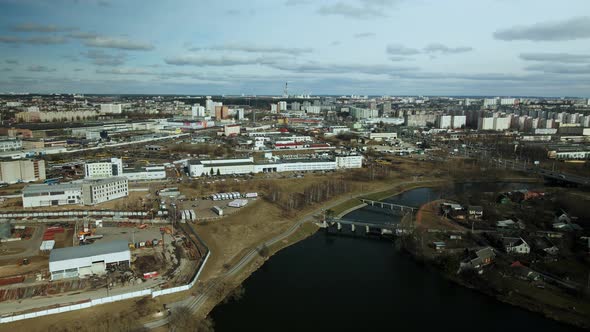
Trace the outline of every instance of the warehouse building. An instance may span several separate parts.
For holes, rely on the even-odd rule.
[[[126,267],[130,267],[131,256],[127,240],[119,240],[118,241],[106,242],[95,244],[57,249],[51,251],[49,259],[49,270],[51,274],[51,280],[58,280],[68,278],[82,278],[94,275],[101,275],[106,273],[108,268],[122,265]]]
[[[253,158],[216,160],[192,160],[188,161],[188,169],[191,176],[196,177],[207,175],[224,175],[243,174],[258,173],[300,171],[325,171],[352,168],[362,168],[362,155],[344,155],[327,158],[301,159],[272,160],[265,162],[254,162]]]
[[[38,184],[26,186],[22,191],[22,200],[24,208],[37,207],[43,207],[64,205],[73,204],[82,204],[82,193],[81,184],[73,183],[65,183],[63,184]]]
[[[120,198],[128,196],[128,182],[127,178],[121,177],[112,177],[114,178],[102,179],[84,180],[80,182],[76,182],[56,184],[36,184],[26,186],[22,191],[22,196],[23,207],[27,208],[34,207],[42,207],[66,205],[76,204],[93,205]]]

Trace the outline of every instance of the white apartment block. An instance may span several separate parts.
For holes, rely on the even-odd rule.
[[[278,104],[278,111],[287,111],[287,102],[285,101],[279,101]]]
[[[120,104],[101,104],[100,107],[100,112],[103,114],[121,114],[122,112],[122,105]]]

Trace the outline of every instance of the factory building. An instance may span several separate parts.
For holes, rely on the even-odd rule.
[[[54,206],[78,204],[93,205],[112,200],[128,196],[128,182],[127,178],[121,177],[112,177],[114,178],[84,180],[80,182],[76,182],[56,184],[39,184],[29,185],[24,188],[21,195],[24,208]]]
[[[11,139],[3,139],[5,140],[0,140],[0,152],[11,151],[19,150],[23,148],[21,140]]]
[[[82,204],[82,188],[80,184],[76,183],[65,183],[63,184],[51,184],[53,185],[43,184],[29,185],[24,188],[21,195],[24,208],[55,206],[73,204]]]
[[[130,267],[131,256],[127,240],[120,240],[118,241],[106,242],[75,247],[71,247],[55,249],[50,252],[49,263],[49,269],[52,281],[70,278],[83,278],[95,275],[102,275],[106,273],[108,268],[122,265],[126,267]]]
[[[145,166],[147,167],[142,167],[138,169],[124,169],[123,176],[130,181],[140,181],[151,180],[166,179],[166,171],[164,166]]]
[[[82,184],[82,194],[84,205],[93,205],[128,196],[128,179],[124,177],[111,177],[113,178],[89,180],[84,180]]]
[[[333,170],[349,168],[362,168],[362,155],[348,155],[346,156],[338,156],[331,158],[275,160],[265,162],[255,163],[252,157],[241,159],[211,160],[192,160],[188,161],[188,166],[189,172],[192,177],[196,177],[210,175],[226,175],[241,174],[298,171],[310,171]]]

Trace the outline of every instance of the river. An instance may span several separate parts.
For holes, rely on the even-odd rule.
[[[377,331],[386,330],[413,331],[441,330],[464,331],[517,331],[522,330],[559,332],[576,330],[571,327],[554,321],[537,314],[499,302],[492,298],[448,281],[430,268],[419,264],[406,254],[396,250],[393,242],[366,238],[329,235],[322,231],[277,253],[244,282],[245,294],[241,300],[216,306],[211,314],[217,331]],[[387,201],[415,206],[450,193],[428,188],[419,188],[391,197]],[[348,218],[390,222],[395,217],[371,206],[349,213]],[[472,187],[463,185],[456,186],[455,190],[478,190],[493,191],[509,185],[476,184]],[[509,186],[515,188],[528,187],[524,184]]]

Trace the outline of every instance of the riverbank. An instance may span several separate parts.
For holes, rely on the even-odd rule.
[[[433,237],[429,230],[435,229],[433,225],[437,223],[437,229],[450,230],[451,226],[460,226],[446,218],[437,215],[436,211],[440,201],[433,201],[422,205],[417,214],[425,216],[424,220],[417,216],[416,232],[413,236],[405,238],[403,249],[416,261],[436,270],[440,274],[448,280],[459,285],[479,292],[502,302],[533,312],[562,323],[588,329],[590,325],[590,304],[588,300],[568,293],[563,289],[547,284],[540,284],[536,281],[527,280],[516,277],[514,263],[518,259],[497,251],[496,259],[491,265],[482,269],[483,273],[479,274],[470,271],[459,273],[458,270],[461,259],[460,255],[465,249],[460,250],[448,248],[441,252],[423,244],[441,240]],[[477,247],[481,242],[479,235],[473,234],[465,228],[463,238],[469,238],[473,243],[471,247]]]

